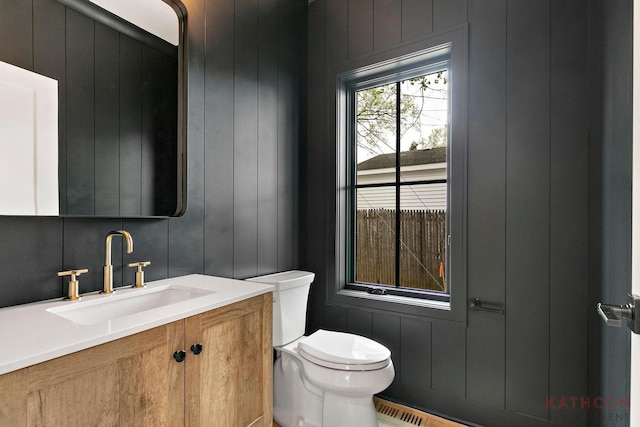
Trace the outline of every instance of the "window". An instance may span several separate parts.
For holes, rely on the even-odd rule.
[[[344,66],[345,70],[337,73],[336,125],[339,161],[338,188],[337,267],[338,281],[335,294],[328,297],[332,301],[387,309],[396,304],[394,309],[421,314],[425,311],[408,309],[406,305],[451,312],[458,301],[457,315],[439,315],[446,318],[459,319],[466,305],[464,221],[465,217],[466,117],[466,28],[422,42],[422,50],[410,46]]]
[[[366,290],[372,293],[390,293],[448,301],[447,260],[447,157],[449,118],[449,61],[445,59],[397,74],[392,74],[393,81],[382,83],[389,76],[349,86],[347,96],[353,104],[347,119],[350,130],[351,168],[352,182],[349,188],[349,257],[348,288]]]

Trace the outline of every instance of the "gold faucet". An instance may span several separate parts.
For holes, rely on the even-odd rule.
[[[111,259],[111,241],[114,236],[120,235],[126,240],[127,246],[127,253],[133,253],[133,240],[131,235],[128,231],[120,230],[118,231],[110,231],[106,236],[105,259],[104,272],[103,289],[102,293],[107,294],[113,293],[113,267]]]

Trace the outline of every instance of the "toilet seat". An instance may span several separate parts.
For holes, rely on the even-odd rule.
[[[328,368],[340,370],[359,371],[369,371],[385,368],[390,362],[391,353],[385,346],[368,338],[352,334],[324,330],[320,329],[311,335],[300,340],[297,345],[298,354],[310,362]]]

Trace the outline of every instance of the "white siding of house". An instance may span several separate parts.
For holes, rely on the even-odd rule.
[[[446,210],[446,183],[440,184],[417,185],[401,187],[401,204],[400,208],[403,210]],[[395,187],[374,187],[372,188],[362,188],[357,191],[357,209],[375,209],[380,208],[391,209],[395,209]]]
[[[447,193],[446,195],[447,184],[426,184],[401,186],[401,210],[446,210]],[[395,209],[395,187],[373,187],[371,188],[362,188],[357,191],[357,209],[375,209],[380,208]],[[446,179],[446,162],[437,164],[420,165],[403,168],[402,174],[405,182],[412,181]],[[358,184],[368,184],[387,183],[395,181],[395,173],[393,169],[376,169],[358,172]]]

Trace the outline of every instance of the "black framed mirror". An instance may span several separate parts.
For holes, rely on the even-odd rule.
[[[57,148],[52,151],[53,170],[58,170],[59,208],[44,214],[36,212],[13,213],[6,207],[12,203],[6,200],[0,201],[0,215],[49,215],[113,217],[166,217],[182,215],[186,209],[186,167],[187,155],[186,122],[186,64],[185,59],[186,9],[179,0],[141,0],[137,2],[108,0],[108,4],[120,3],[126,10],[150,1],[152,6],[142,6],[144,13],[156,21],[152,11],[158,5],[168,10],[175,27],[173,41],[169,42],[115,14],[94,4],[105,0],[28,0],[11,5],[0,19],[0,38],[12,42],[0,45],[0,60],[24,73],[50,79],[57,83],[58,104],[57,109]],[[2,152],[3,158],[21,144],[13,139]],[[11,132],[17,125],[13,122],[4,124],[3,130]],[[24,184],[7,179],[1,185]],[[15,158],[15,164],[19,171],[22,158]],[[5,99],[4,107],[10,108],[13,104]]]

